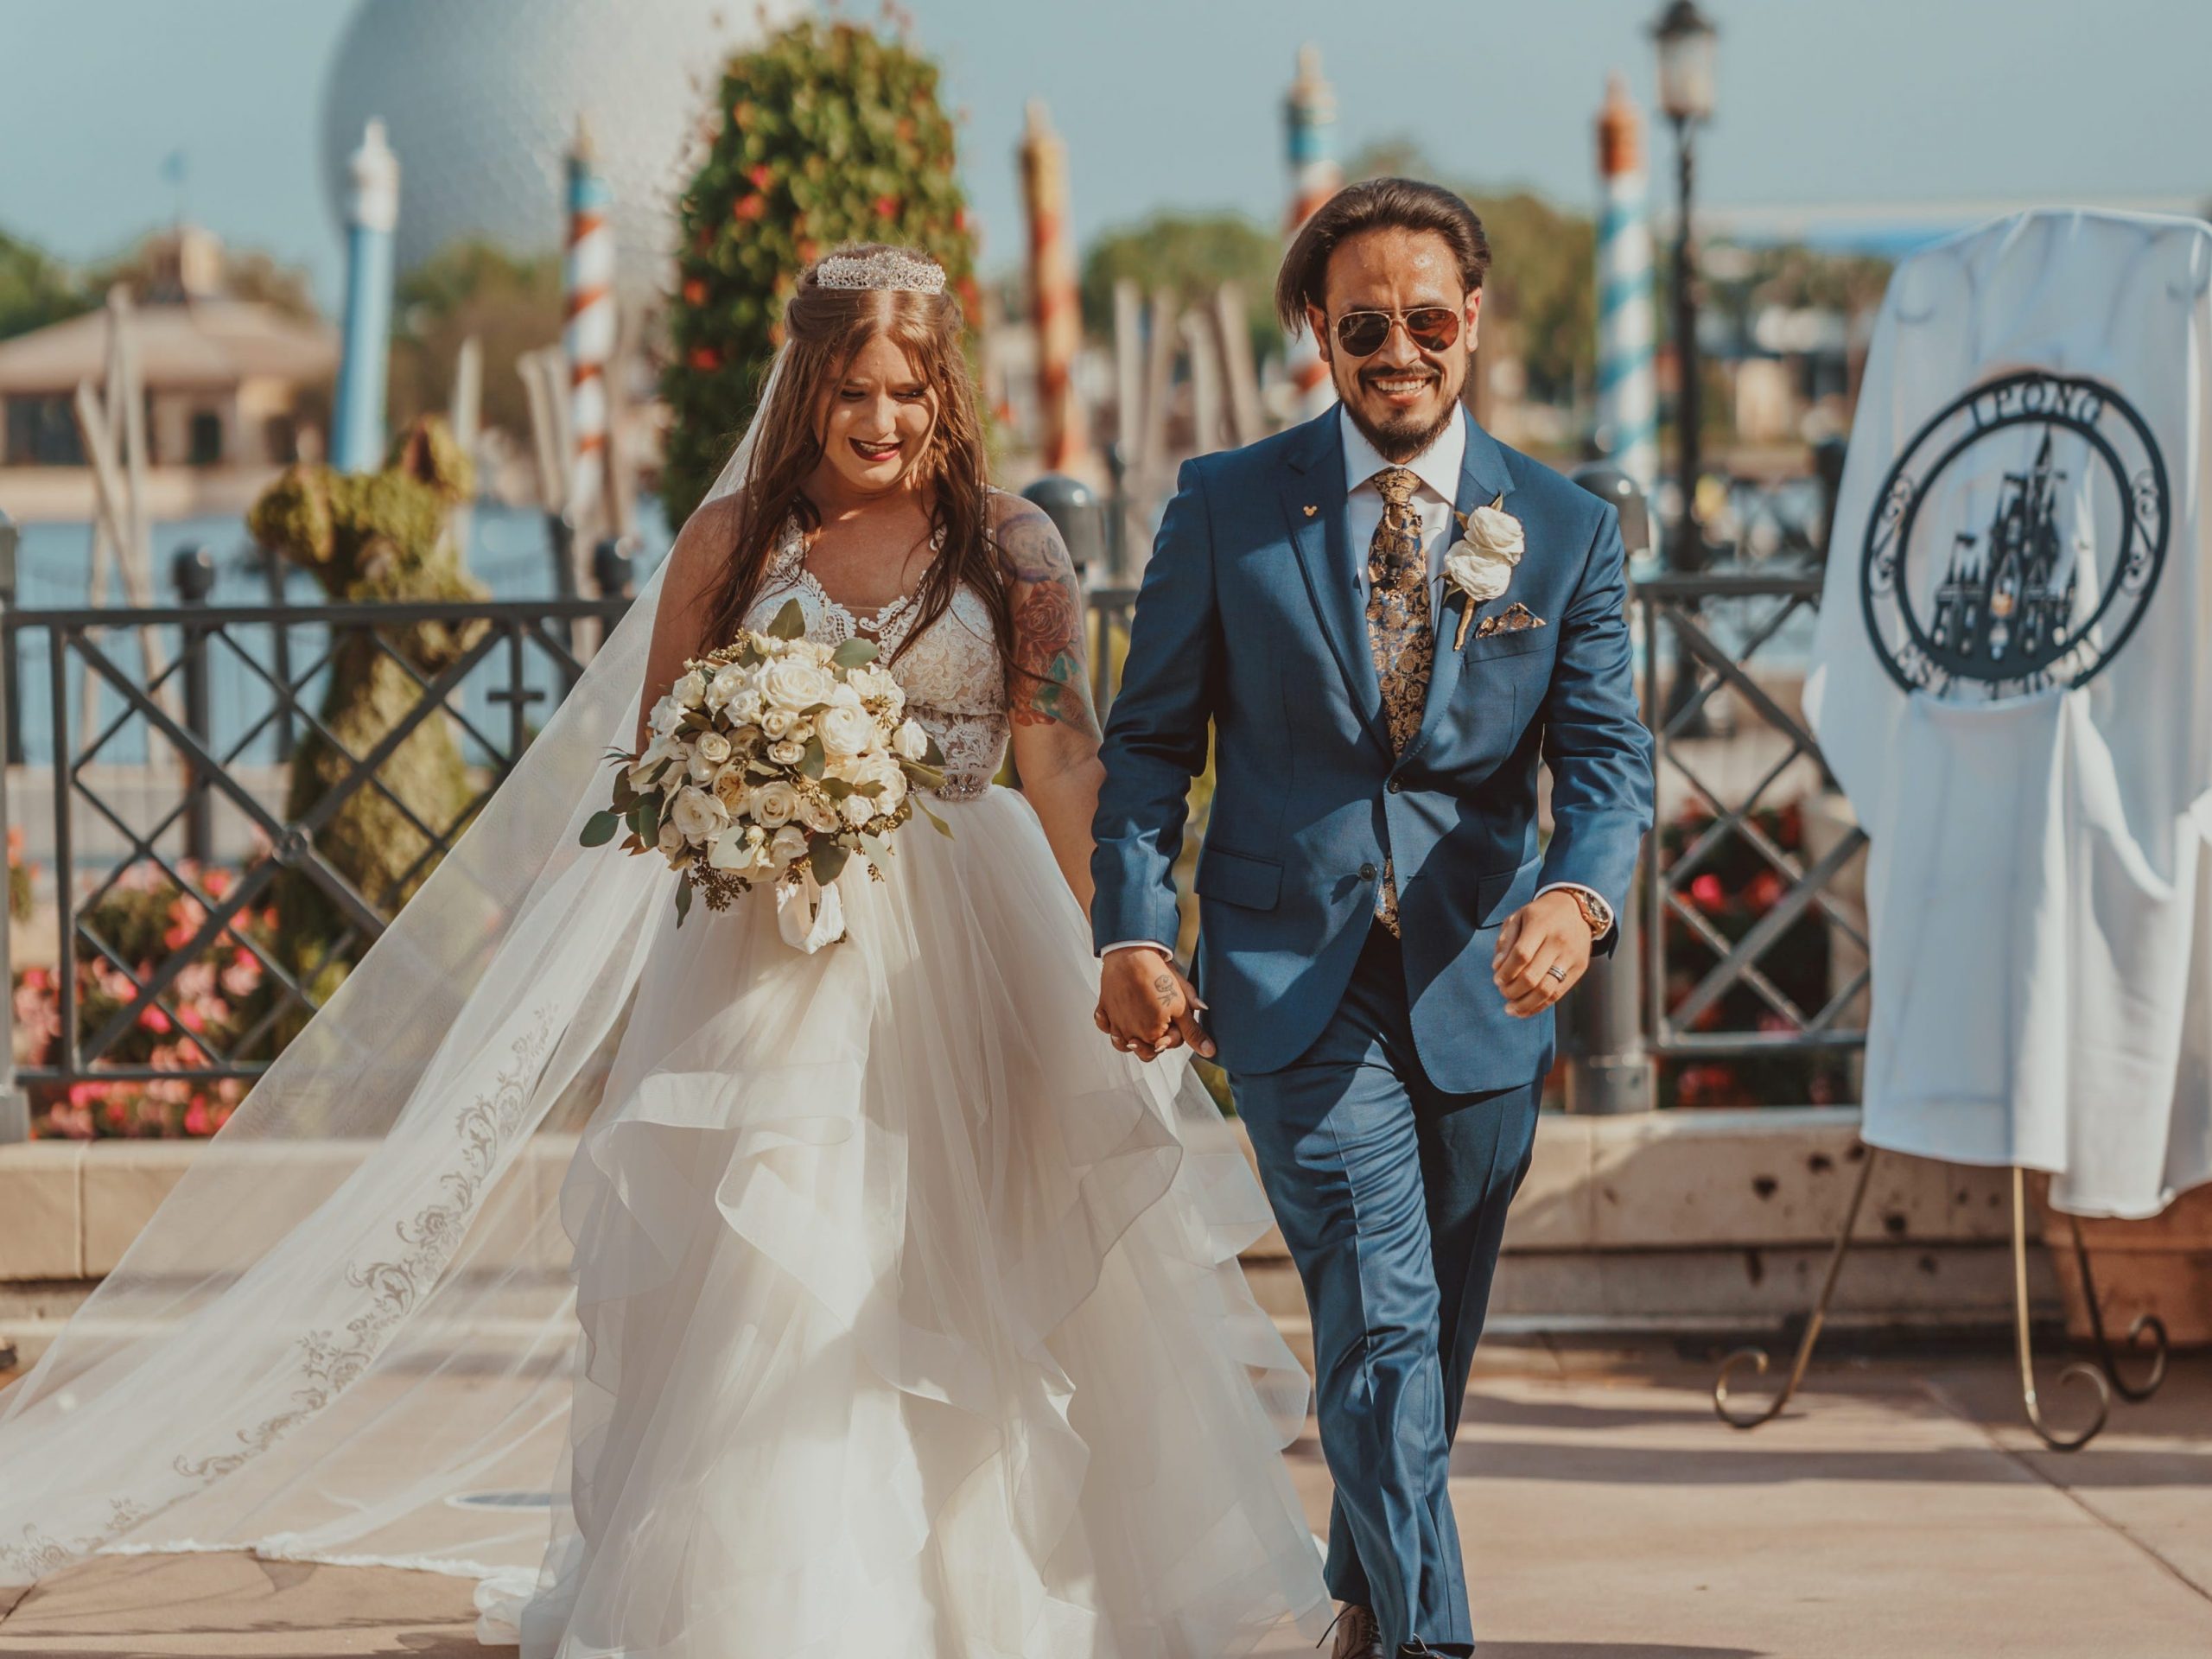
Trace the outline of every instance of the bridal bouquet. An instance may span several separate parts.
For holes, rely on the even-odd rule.
[[[943,757],[923,726],[906,715],[904,692],[889,671],[873,665],[878,647],[859,638],[834,648],[805,639],[803,613],[794,601],[761,632],[748,630],[731,645],[690,662],[651,714],[650,741],[642,753],[609,752],[619,763],[610,808],[589,818],[580,838],[585,846],[604,845],[626,825],[624,849],[633,855],[657,852],[686,876],[675,894],[679,926],[698,890],[710,909],[721,910],[758,882],[774,885],[782,935],[808,953],[844,936],[837,880],[856,854],[878,880],[890,837],[918,808],[943,834],[950,829],[919,802],[917,791],[942,784]]]

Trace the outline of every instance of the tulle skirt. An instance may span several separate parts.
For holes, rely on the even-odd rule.
[[[1279,1454],[1305,1419],[1308,1380],[1244,1286],[1236,1254],[1268,1225],[1263,1198],[1182,1054],[1148,1067],[1116,1052],[1090,1021],[1097,977],[1085,926],[1027,803],[996,788],[945,809],[950,840],[918,817],[902,832],[883,880],[846,880],[847,940],[808,957],[784,944],[766,895],[658,925],[605,1096],[562,1185],[582,1327],[563,1501],[536,1583],[488,1580],[479,1592],[486,1639],[519,1639],[525,1659],[1128,1658],[1235,1654],[1287,1617],[1317,1635],[1326,1611],[1317,1552]]]

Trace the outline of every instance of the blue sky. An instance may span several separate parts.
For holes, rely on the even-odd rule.
[[[1592,193],[1591,122],[1610,68],[1649,102],[1651,0],[908,0],[917,41],[944,62],[953,99],[968,111],[963,174],[986,232],[986,265],[1007,264],[1020,244],[1014,150],[1026,99],[1042,97],[1071,147],[1075,224],[1080,235],[1165,207],[1236,207],[1272,224],[1285,196],[1279,105],[1300,42],[1317,43],[1338,96],[1340,148],[1410,137],[1449,172],[1488,184],[1529,184],[1567,204],[1586,205]],[[1704,0],[1722,29],[1720,117],[1701,150],[1701,188],[1728,205],[2212,197],[2212,105],[2202,79],[2212,54],[2212,3],[2177,0]],[[315,145],[323,69],[353,0],[0,0],[0,225],[77,259],[119,247],[175,210],[161,162],[175,148],[188,153],[188,211],[226,237],[308,265],[326,304],[337,298],[339,243],[322,200]],[[525,7],[530,0],[452,0]]]

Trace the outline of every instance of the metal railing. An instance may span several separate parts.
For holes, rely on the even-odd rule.
[[[283,881],[335,920],[316,962],[353,960],[373,940],[507,776],[542,720],[583,671],[580,638],[602,638],[628,604],[624,600],[63,609],[0,613],[10,723],[37,758],[21,768],[9,823],[25,835],[29,860],[48,868],[56,929],[50,1025],[41,1058],[15,1068],[14,1084],[51,1099],[81,1084],[202,1084],[254,1077],[327,993],[313,968],[276,949],[269,907]],[[385,709],[372,741],[357,748],[324,721],[323,690],[340,654],[401,690],[404,706]],[[346,809],[372,800],[404,843],[391,875],[365,890],[325,841]],[[403,748],[435,725],[450,742],[460,787],[434,817],[393,780]],[[182,984],[226,962],[257,987],[239,1020],[219,1030],[187,1007]],[[321,766],[311,801],[295,813],[287,761],[296,743],[316,742]],[[139,899],[149,894],[175,918],[152,955],[131,949],[121,930],[145,933]],[[140,1054],[147,1031],[189,1034],[186,1060]],[[150,636],[167,665],[148,679],[130,646]],[[425,664],[409,642],[417,629],[436,629],[444,646]]]
[[[1818,608],[1822,575],[1732,570],[1657,576],[1636,584],[1631,601],[1642,642],[1645,719],[1653,734],[1662,814],[1641,871],[1643,1032],[1647,1052],[1665,1061],[1812,1061],[1808,1076],[1834,1077],[1866,1038],[1856,1019],[1868,982],[1866,924],[1844,884],[1858,872],[1866,837],[1853,823],[1830,823],[1825,836],[1811,832],[1809,814],[1833,793],[1817,741],[1794,705],[1805,666],[1802,655],[1775,648]]]
[[[627,607],[624,599],[0,612],[0,714],[27,755],[0,815],[28,833],[55,912],[53,1031],[14,1079],[50,1098],[74,1084],[251,1079],[321,1001],[315,979],[270,947],[265,920],[276,884],[287,880],[340,919],[331,953],[351,957],[378,935],[417,879],[453,844],[583,668],[580,639],[598,638]],[[1865,924],[1849,889],[1865,837],[1848,825],[1816,837],[1806,831],[1804,801],[1826,780],[1816,743],[1796,712],[1794,688],[1821,578],[1798,572],[1733,569],[1660,576],[1635,585],[1630,601],[1663,805],[1618,952],[1577,990],[1563,1030],[1582,1109],[1623,1109],[1650,1098],[1655,1063],[1662,1103],[1713,1097],[1686,1085],[1719,1065],[1738,1067],[1765,1098],[1844,1098],[1866,982]],[[223,952],[244,952],[262,987],[248,1020],[194,1037],[188,1064],[145,1058],[141,1031],[186,1024],[179,986]],[[355,753],[322,723],[325,677],[343,647],[398,665],[410,696],[366,751]],[[416,849],[382,891],[361,891],[318,839],[348,803],[372,797],[392,812]],[[469,785],[459,810],[430,822],[380,774],[410,736],[437,721],[458,744]],[[1136,592],[1111,587],[1089,595],[1091,672],[1102,710],[1118,680]],[[135,881],[178,899],[181,917],[150,957],[128,950],[101,919]],[[308,808],[288,810],[284,762],[308,740],[343,756]],[[434,671],[416,666],[400,640],[420,626],[442,626],[467,642]],[[164,667],[149,680],[137,667],[147,639]]]

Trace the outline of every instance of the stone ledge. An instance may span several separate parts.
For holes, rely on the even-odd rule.
[[[1657,1112],[1614,1118],[1543,1116],[1529,1174],[1515,1205],[1504,1246],[1509,1255],[1586,1257],[1592,1254],[1743,1253],[1818,1249],[1831,1243],[1865,1152],[1856,1142],[1857,1112],[1847,1108]],[[203,1143],[186,1141],[32,1142],[0,1147],[0,1282],[96,1278],[111,1270],[158,1203],[191,1169]],[[1886,1155],[1876,1171],[1856,1237],[1897,1249],[2004,1243],[2010,1230],[2006,1173]],[[239,1147],[218,1179],[238,1183],[237,1201],[302,1216],[352,1171],[373,1142],[270,1143]],[[575,1150],[575,1135],[537,1136],[524,1154],[539,1198],[550,1201]],[[562,1241],[493,1216],[508,1249],[536,1266],[558,1267]],[[1246,1254],[1255,1260],[1281,1259],[1282,1240],[1272,1232]]]

